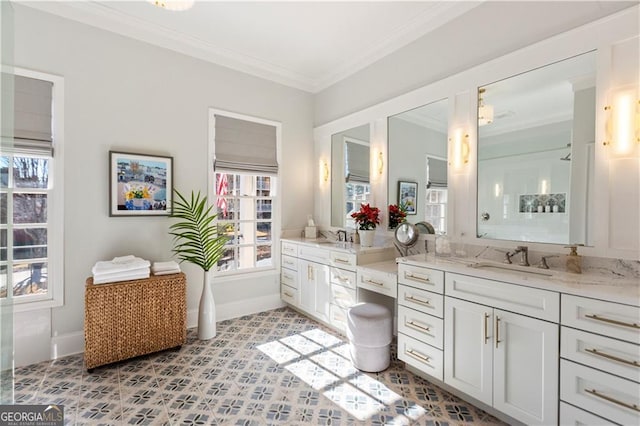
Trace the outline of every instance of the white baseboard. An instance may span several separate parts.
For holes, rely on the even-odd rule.
[[[280,293],[253,298],[225,304],[216,305],[216,320],[221,321],[255,313],[279,308],[285,306],[284,302],[280,299]],[[84,352],[84,331],[79,331],[56,336],[51,338],[51,359],[55,359],[75,354]],[[187,328],[197,327],[198,313],[198,308],[187,311]]]
[[[84,331],[79,331],[51,337],[51,359],[55,359],[74,354],[81,353],[84,351]]]

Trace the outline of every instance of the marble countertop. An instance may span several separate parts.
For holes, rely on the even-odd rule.
[[[385,261],[377,262],[360,265],[356,268],[359,270],[372,270],[398,276],[397,275],[397,260],[387,260]]]
[[[550,269],[539,269],[534,266],[522,267],[515,265],[506,265],[496,262],[465,258],[458,258],[436,257],[432,255],[419,254],[412,256],[398,258],[397,262],[406,264],[432,268],[440,270],[526,286],[569,294],[593,298],[636,306],[640,306],[640,283],[637,279],[622,278],[597,274],[578,274]]]
[[[362,247],[361,245],[348,242],[337,242],[321,238],[316,239],[294,238],[284,238],[280,241],[287,241],[298,244],[303,244],[308,246],[326,249],[342,251],[342,252],[355,254],[370,253],[378,252],[387,250],[393,247],[392,245],[378,245],[371,247]]]

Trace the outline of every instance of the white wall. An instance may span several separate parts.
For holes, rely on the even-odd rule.
[[[57,349],[62,353],[77,349],[83,326],[84,284],[95,261],[132,253],[147,259],[165,260],[170,258],[171,239],[167,235],[170,219],[155,217],[108,217],[108,150],[114,150],[174,156],[174,186],[181,191],[200,190],[207,193],[208,107],[215,108],[282,122],[282,163],[281,167],[282,229],[302,228],[306,220],[306,209],[301,215],[298,206],[313,204],[313,195],[309,190],[313,183],[312,98],[307,93],[254,77],[19,5],[15,5],[15,65],[61,76],[65,78],[65,224],[65,305],[52,311],[52,333],[62,347]],[[227,316],[246,313],[235,309],[254,310],[267,303],[280,304],[278,277],[275,273],[258,278],[246,276],[237,281],[214,280],[213,288],[219,315]],[[188,309],[192,312],[197,309],[203,274],[189,265],[185,265],[188,278]]]

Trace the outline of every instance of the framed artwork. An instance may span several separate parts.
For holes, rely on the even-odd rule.
[[[417,215],[417,194],[418,184],[415,182],[402,181],[398,181],[398,206],[404,209],[407,215]]]
[[[168,216],[172,203],[173,180],[172,157],[139,154],[110,151],[110,175],[109,188],[110,198],[110,216]]]

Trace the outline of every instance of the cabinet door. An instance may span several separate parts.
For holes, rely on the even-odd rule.
[[[315,281],[313,275],[313,263],[305,260],[299,260],[299,268],[298,272],[299,280],[299,307],[310,314],[314,314],[315,304],[315,295],[316,291],[315,286]]]
[[[527,424],[556,424],[558,414],[558,379],[559,325],[516,314],[494,309],[494,336],[493,340],[494,352],[494,397],[493,406],[500,411]]]
[[[313,314],[317,317],[325,321],[329,321],[330,315],[330,303],[331,299],[330,280],[330,269],[328,265],[312,263],[312,274],[314,282],[314,288],[315,292],[314,299],[314,309]]]
[[[445,297],[445,310],[444,379],[445,383],[489,405],[492,405],[492,308],[482,305],[448,297]]]

